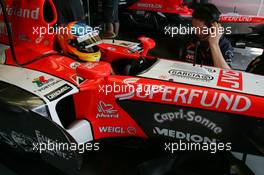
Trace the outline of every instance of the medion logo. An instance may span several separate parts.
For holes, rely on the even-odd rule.
[[[158,9],[162,9],[162,5],[160,4],[145,3],[144,3],[138,3],[137,6],[143,8],[149,8]]]
[[[27,9],[12,7],[6,7],[7,14],[10,16],[14,16],[18,17],[31,19],[36,20],[40,19],[39,18],[39,16],[40,8],[32,9]],[[3,10],[4,9],[0,8],[0,15],[3,15]]]
[[[235,22],[252,22],[253,20],[253,18],[249,16],[222,16],[221,19],[222,21]]]
[[[217,141],[217,139],[206,137],[198,135],[194,135],[189,133],[186,133],[179,131],[167,129],[156,127],[153,129],[153,133],[156,135],[168,137],[177,139],[182,140],[186,140],[187,142],[202,143],[216,143]]]

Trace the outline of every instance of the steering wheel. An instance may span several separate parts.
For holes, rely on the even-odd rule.
[[[147,66],[145,66],[147,62],[147,61],[144,57],[140,57],[139,59],[131,61],[133,62],[127,65],[126,66],[124,71],[125,73],[125,75],[129,75],[134,76],[143,71],[145,70],[143,69]]]

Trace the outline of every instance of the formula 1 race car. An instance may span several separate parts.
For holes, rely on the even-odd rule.
[[[263,138],[264,130],[263,108],[264,102],[264,77],[243,72],[196,65],[147,56],[147,52],[155,46],[155,42],[148,38],[140,38],[141,44],[121,41],[106,40],[99,46],[102,53],[102,62],[80,62],[70,56],[64,55],[54,50],[54,40],[55,36],[50,34],[36,35],[40,29],[54,25],[57,17],[54,5],[51,0],[41,0],[31,3],[27,0],[19,1],[5,0],[6,5],[1,1],[2,8],[1,17],[1,39],[0,76],[0,142],[5,144],[16,150],[31,153],[39,152],[34,147],[44,143],[58,144],[63,143],[74,144],[93,143],[101,140],[113,138],[141,138],[145,140],[159,140],[173,142],[183,141],[189,143],[222,143],[222,149],[256,155],[263,155],[264,142]],[[52,149],[43,151],[41,155],[44,160],[68,174],[78,174],[81,158],[77,151]],[[116,75],[111,74],[111,65]],[[93,147],[97,148],[96,142]]]

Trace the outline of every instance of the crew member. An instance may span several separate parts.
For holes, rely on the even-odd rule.
[[[53,0],[54,3],[56,7],[58,15],[58,22],[56,22],[60,25],[61,24],[66,24],[70,22],[75,21],[84,20],[85,18],[85,16],[83,6],[81,0]]]
[[[221,13],[215,5],[207,3],[201,6],[193,12],[192,25],[195,32],[195,35],[192,40],[188,45],[185,52],[184,57],[184,61],[212,66],[224,69],[231,69],[232,60],[234,55],[232,46],[230,42],[223,36],[224,31],[221,25],[218,21],[220,17]]]
[[[104,21],[106,26],[106,30],[103,35],[103,38],[114,38],[118,35],[119,31],[120,24],[119,23],[118,12],[119,0],[104,0],[102,1],[103,5],[103,13]]]

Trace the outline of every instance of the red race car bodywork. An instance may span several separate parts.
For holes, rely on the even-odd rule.
[[[18,9],[28,15],[24,16],[14,12],[10,17],[10,21],[13,28],[14,43],[16,55],[16,63],[9,47],[3,44],[7,44],[6,35],[1,35],[2,41],[1,49],[4,54],[1,55],[0,73],[0,93],[13,94],[10,89],[14,86],[20,91],[31,94],[36,99],[40,99],[42,105],[30,105],[30,100],[21,98],[13,102],[10,95],[0,100],[10,105],[19,104],[31,106],[29,111],[39,115],[38,118],[49,118],[50,123],[62,130],[65,135],[78,143],[84,143],[109,138],[136,137],[146,139],[160,139],[201,143],[224,142],[233,144],[233,150],[250,153],[259,154],[259,150],[255,148],[256,144],[261,149],[261,141],[249,141],[248,136],[255,133],[259,128],[263,128],[264,117],[263,112],[264,100],[264,77],[237,71],[220,69],[211,67],[197,65],[155,58],[147,56],[147,51],[155,46],[155,41],[144,37],[140,38],[141,44],[121,41],[105,42],[99,46],[103,54],[102,62],[79,62],[69,57],[60,54],[53,49],[54,35],[44,35],[40,38],[34,33],[33,26],[46,27],[54,24],[56,16],[52,2],[48,0],[41,0],[34,4],[24,1],[14,1],[14,3],[21,3]],[[114,67],[115,63],[123,60],[136,62],[135,66],[144,67],[132,76],[128,74],[112,75],[110,63]],[[45,5],[49,6],[54,15],[50,22],[43,22],[43,9]],[[15,129],[2,125],[0,131],[8,134]],[[17,119],[1,115],[0,119],[2,124],[12,119]],[[31,125],[33,129],[32,137],[39,137],[33,134],[41,129]],[[13,1],[7,1],[7,6],[11,9]],[[52,134],[46,137],[56,140]],[[46,135],[48,131],[43,130],[41,134]],[[24,120],[30,120],[29,116]],[[24,127],[21,132],[26,131]]]
[[[192,12],[192,10],[187,7],[188,6],[183,5],[183,0],[161,0],[139,0],[129,7],[130,10],[136,10],[153,11],[165,13],[172,13],[179,14],[183,16],[191,16]]]

